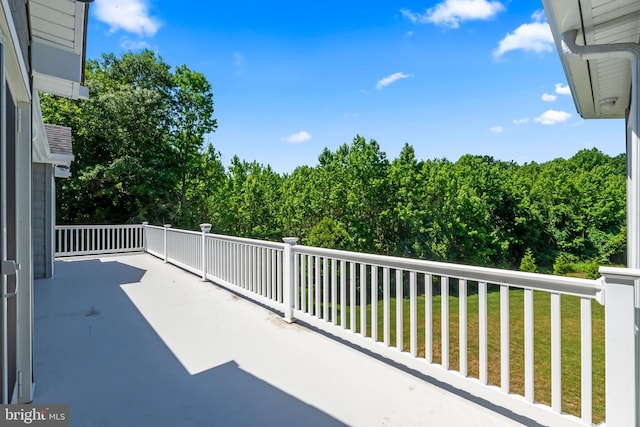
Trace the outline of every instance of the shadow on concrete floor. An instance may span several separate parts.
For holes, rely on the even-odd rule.
[[[69,404],[71,426],[282,426],[293,425],[318,426],[345,425],[336,419],[240,369],[234,360],[191,376],[169,350],[122,290],[121,285],[140,282],[146,270],[104,258],[56,262],[56,277],[37,281],[35,285],[35,353],[34,358],[36,386],[34,404]]]

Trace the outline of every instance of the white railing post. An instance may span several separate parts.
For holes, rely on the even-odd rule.
[[[167,252],[168,254],[167,247],[167,231],[170,227],[171,229],[171,224],[164,224],[164,262],[166,263],[168,259]]]
[[[147,253],[147,242],[146,227],[147,227],[149,223],[146,221],[142,223],[142,240],[143,252]]]
[[[638,398],[637,381],[639,368],[638,364],[639,360],[636,351],[636,325],[634,289],[636,281],[640,278],[640,270],[608,267],[600,267],[600,273],[604,279],[605,325],[606,407],[606,422],[608,427],[629,426],[637,425]]]
[[[295,255],[293,254],[292,247],[297,244],[299,238],[292,237],[283,238],[284,244],[285,242],[283,261],[283,290],[284,320],[289,323],[294,322],[293,313],[293,289],[295,282],[294,271]]]
[[[207,281],[206,274],[207,274],[206,267],[206,258],[207,260],[206,253],[206,235],[210,232],[212,225],[208,223],[199,224],[202,232],[202,281]]]

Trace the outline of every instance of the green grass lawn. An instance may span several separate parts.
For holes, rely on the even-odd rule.
[[[581,412],[581,354],[580,331],[580,300],[576,297],[561,296],[562,326],[562,379],[563,411],[579,417]],[[543,292],[534,292],[534,317],[535,401],[551,405],[551,327],[550,294]],[[513,393],[524,394],[524,291],[513,289],[510,293],[510,367],[511,375],[510,388]],[[605,421],[604,308],[594,301],[592,305],[593,355],[593,423]],[[487,298],[488,326],[488,377],[491,384],[500,386],[500,293],[490,288]],[[468,377],[479,378],[479,320],[477,286],[470,282],[467,299]],[[457,296],[449,296],[449,369],[459,369],[459,300]],[[441,364],[441,295],[433,295],[433,361]],[[423,358],[425,351],[424,322],[425,312],[425,298],[419,295],[417,305],[418,355]],[[403,298],[403,322],[404,326],[403,349],[409,352],[410,340],[409,333],[410,311],[408,298]],[[396,346],[396,300],[392,297],[389,302],[390,314],[391,346]],[[378,341],[383,341],[383,301],[378,301]],[[371,304],[367,308],[367,335],[371,336]],[[360,310],[358,306],[356,329],[360,333]],[[451,289],[453,295],[457,295],[457,284],[452,284]],[[349,329],[349,309],[346,309],[347,327]],[[390,295],[396,295],[392,285]],[[340,317],[340,308],[338,314],[338,324]]]

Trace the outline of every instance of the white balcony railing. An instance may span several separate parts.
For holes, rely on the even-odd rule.
[[[130,252],[143,250],[143,225],[139,224],[133,225],[112,225],[70,226],[56,226],[55,231],[55,257],[100,254]]]
[[[591,425],[593,420],[594,377],[593,318],[592,305],[604,305],[606,361],[606,426],[634,426],[637,411],[636,382],[639,361],[636,356],[634,282],[640,278],[640,271],[617,268],[601,268],[602,279],[590,280],[333,250],[297,245],[297,239],[285,239],[285,244],[172,229],[169,225],[158,227],[144,224],[144,251],[284,313],[284,319],[290,322],[297,319],[477,397],[543,424],[554,425]],[[564,336],[577,332],[580,352],[578,373],[571,379],[563,372]],[[66,238],[63,254],[93,253],[95,246],[82,246],[83,238],[96,232],[89,226],[72,236],[58,233],[58,238]],[[579,416],[564,413],[563,381],[580,385]],[[550,366],[550,404],[537,403],[536,371],[541,365]],[[565,298],[576,300],[579,332],[563,328],[561,302]],[[549,322],[550,351],[536,351],[536,322]],[[521,354],[523,359],[523,385],[514,391],[513,354]],[[547,304],[550,309],[544,319],[534,319],[536,304]],[[515,304],[521,304],[524,319],[513,319],[509,308]],[[522,322],[523,326],[514,337],[513,321]],[[499,335],[489,331],[492,324],[500,329]],[[490,372],[489,366],[498,366],[499,374]],[[496,334],[499,342],[488,342]],[[453,290],[458,299],[450,299]]]

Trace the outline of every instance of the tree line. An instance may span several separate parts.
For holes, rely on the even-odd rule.
[[[194,230],[202,222],[212,223],[212,232],[276,241],[285,236],[298,236],[304,244],[350,250],[499,267],[547,271],[581,261],[599,264],[624,263],[626,244],[625,155],[610,157],[595,149],[581,150],[571,158],[521,165],[484,156],[466,155],[454,162],[446,159],[417,160],[413,147],[407,143],[395,159],[389,159],[377,142],[358,135],[335,150],[323,149],[315,166],[300,166],[288,175],[275,172],[270,166],[233,158],[228,166],[223,165],[220,154],[210,145],[204,145],[204,136],[216,129],[211,86],[203,75],[184,66],[173,69],[151,50],[117,56],[110,54],[87,62],[86,81],[92,97],[84,102],[46,96],[41,100],[45,122],[73,127],[74,159],[71,179],[58,181],[58,224],[99,223],[169,223]]]

